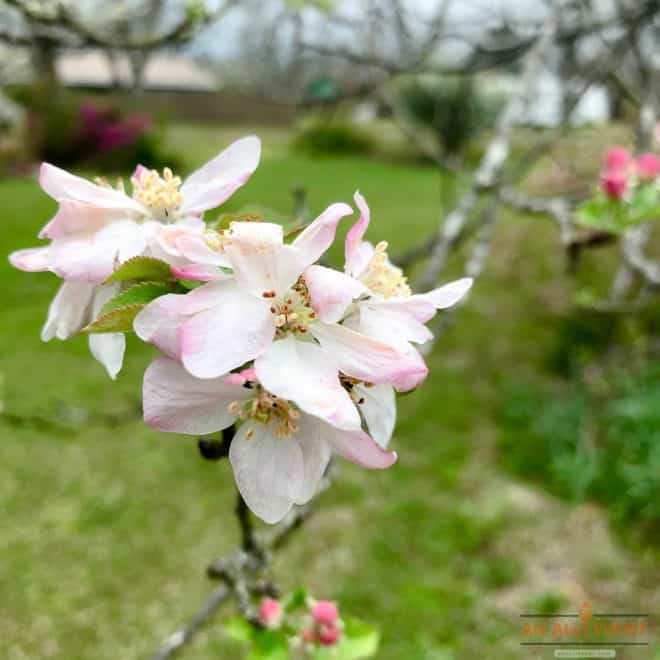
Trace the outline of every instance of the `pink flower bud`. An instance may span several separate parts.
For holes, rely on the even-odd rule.
[[[279,626],[283,616],[283,609],[278,600],[272,599],[265,599],[261,604],[259,608],[259,617],[262,623],[268,628],[275,628]]]
[[[328,601],[317,601],[312,608],[312,617],[317,625],[334,626],[337,622],[339,616],[338,609],[335,603]]]
[[[313,643],[317,641],[316,632],[312,629],[305,629],[301,631],[301,636],[304,642],[309,643]]]
[[[318,635],[319,642],[323,645],[328,646],[334,645],[338,640],[341,634],[340,628],[333,626],[321,626]]]
[[[621,199],[627,190],[628,184],[626,173],[620,170],[611,170],[604,173],[601,178],[601,188],[608,197],[612,199]]]
[[[638,156],[636,163],[636,169],[641,179],[648,181],[657,178],[660,174],[660,158],[654,154],[650,153],[646,153]]]
[[[608,150],[605,157],[605,170],[624,170],[628,168],[632,165],[632,156],[628,150],[619,146],[615,146]]]

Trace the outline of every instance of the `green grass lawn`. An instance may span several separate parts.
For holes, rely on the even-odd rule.
[[[519,650],[519,611],[555,602],[572,611],[587,598],[602,611],[660,611],[656,554],[645,546],[633,548],[609,527],[607,514],[593,503],[571,506],[505,473],[496,457],[498,411],[509,383],[539,382],[553,388],[563,384],[546,368],[562,319],[571,313],[571,291],[554,228],[542,219],[509,219],[501,226],[489,270],[429,358],[431,374],[424,388],[400,399],[399,420],[393,444],[401,459],[390,471],[370,473],[344,463],[331,490],[323,496],[317,513],[274,562],[274,577],[286,590],[305,583],[316,596],[339,600],[345,611],[380,626],[384,637],[379,659],[418,660],[533,657]],[[0,261],[4,298],[1,310],[2,452],[0,562],[0,637],[4,654],[10,660],[44,658],[112,660],[144,658],[197,608],[210,587],[203,573],[208,561],[236,546],[237,533],[232,513],[234,490],[229,466],[201,461],[193,439],[158,433],[141,425],[139,405],[141,374],[155,351],[130,341],[124,370],[113,384],[88,353],[85,338],[42,344],[38,334],[57,283],[53,276],[15,272],[4,259]],[[334,201],[349,201],[358,186],[372,207],[371,238],[390,240],[393,253],[415,243],[437,223],[441,204],[454,189],[431,168],[351,157],[315,159],[289,153],[281,131],[263,131],[264,157],[259,171],[226,207],[232,211],[254,201],[285,214],[291,210],[291,186],[305,184],[312,214]],[[30,179],[0,181],[1,253],[35,244],[36,234],[55,207]],[[243,131],[180,126],[170,132],[169,143],[193,169]],[[237,649],[227,645],[219,618],[182,657],[191,658],[237,658]],[[447,278],[459,275],[458,263],[451,263]]]

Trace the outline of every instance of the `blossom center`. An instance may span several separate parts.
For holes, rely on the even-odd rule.
[[[280,398],[257,385],[255,399],[242,403],[235,401],[229,404],[228,409],[230,413],[236,414],[238,418],[246,422],[250,421],[265,424],[274,423],[274,433],[277,438],[288,439],[299,430],[297,421],[300,417],[300,413],[291,402]],[[246,436],[248,440],[253,438],[254,432],[250,427]]]
[[[371,291],[386,298],[399,297],[409,297],[412,293],[402,270],[390,262],[387,252],[388,244],[385,240],[376,245],[373,255],[367,266],[366,274],[361,277],[362,283],[366,285]]]
[[[312,306],[308,289],[303,277],[300,277],[294,286],[282,296],[278,297],[275,291],[267,291],[262,294],[265,299],[272,299],[270,310],[274,317],[276,328],[276,336],[281,337],[290,332],[303,334],[307,332],[308,325],[316,320],[316,314]]]
[[[177,212],[183,201],[183,197],[179,189],[181,185],[181,178],[174,175],[168,167],[163,169],[162,177],[157,170],[149,170],[143,169],[131,178],[131,182],[133,189],[133,198],[151,209],[155,214],[163,219],[170,219]]]

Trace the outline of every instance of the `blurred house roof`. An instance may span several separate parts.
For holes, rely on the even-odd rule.
[[[56,66],[59,78],[63,84],[76,87],[94,87],[98,88],[113,87],[117,75],[123,86],[130,86],[132,78],[128,59],[125,55],[117,54],[112,61],[104,51],[69,51],[58,56]],[[174,91],[216,91],[219,87],[212,72],[190,59],[179,55],[158,53],[149,58],[145,71],[144,89]]]

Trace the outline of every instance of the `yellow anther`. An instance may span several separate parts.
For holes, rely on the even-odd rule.
[[[373,292],[386,298],[397,297],[409,297],[412,293],[402,270],[390,262],[387,252],[388,244],[385,240],[377,244],[374,250],[374,253],[368,265],[366,274],[361,278],[363,283]]]
[[[154,210],[164,212],[166,216],[180,207],[183,202],[183,197],[179,190],[181,179],[173,174],[169,168],[164,168],[162,178],[157,170],[144,170],[137,176],[130,178],[133,189],[133,198]]]

